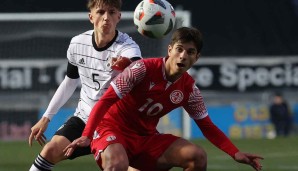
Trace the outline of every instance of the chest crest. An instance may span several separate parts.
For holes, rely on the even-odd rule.
[[[170,95],[170,99],[172,103],[176,104],[180,103],[183,99],[184,97],[184,93],[183,95],[182,91],[178,90],[173,90],[175,91],[172,91]]]

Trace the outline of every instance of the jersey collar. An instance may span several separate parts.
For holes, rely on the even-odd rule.
[[[101,48],[98,48],[95,41],[95,36],[93,31],[92,35],[92,44],[95,50],[99,51],[103,51],[109,48],[115,41],[118,36],[118,30],[116,30],[116,33],[113,39],[105,46]]]

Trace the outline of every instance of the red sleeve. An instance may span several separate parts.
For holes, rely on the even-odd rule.
[[[201,130],[204,136],[213,144],[217,147],[222,150],[228,154],[233,158],[234,158],[236,152],[237,153],[239,151],[238,149],[229,139],[211,120],[209,116],[204,117],[206,118],[195,120],[195,121],[198,126]]]
[[[111,106],[119,100],[119,98],[111,85],[108,89],[97,103],[96,103],[91,112],[88,120],[84,130],[82,134],[82,136],[86,136],[91,140],[92,140],[94,132],[98,124],[109,109]]]

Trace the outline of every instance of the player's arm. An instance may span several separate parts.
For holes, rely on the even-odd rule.
[[[141,59],[142,59],[141,54],[141,52],[139,46],[130,39],[128,39],[126,43],[122,46],[118,53],[119,56],[116,58],[112,58],[111,64],[111,68],[114,70],[122,71],[133,62],[138,60]]]
[[[233,145],[233,144],[219,128],[213,123],[208,115],[202,119],[196,119],[194,120],[197,125],[200,129],[205,137],[212,143],[217,147],[225,152],[234,158],[236,153],[239,151],[237,147]]]
[[[128,94],[132,90],[134,86],[141,82],[144,78],[146,74],[146,68],[144,62],[141,60],[136,62],[132,65],[128,67],[114,79],[111,83],[111,85],[101,98],[95,105],[92,110],[84,130],[81,137],[75,140],[70,144],[63,150],[65,152],[65,156],[69,156],[73,153],[74,149],[78,146],[83,147],[89,146],[98,123],[100,122],[111,106]]]
[[[67,101],[71,96],[77,87],[79,82],[79,78],[78,69],[77,67],[69,63],[68,62],[67,70],[67,74],[64,79],[59,86],[51,100],[43,116],[31,129],[31,133],[29,137],[29,144],[31,147],[33,138],[41,145],[45,144],[45,137],[43,133],[44,133],[47,128],[48,124],[53,117],[58,111]]]
[[[144,64],[143,61],[136,61],[133,66],[129,66],[112,81],[110,86],[108,89],[101,98],[96,104],[93,108],[91,112],[88,120],[82,135],[87,137],[90,139],[92,139],[93,134],[97,125],[101,120],[101,119],[109,109],[110,107],[111,106],[128,94],[133,88],[136,85],[143,80],[145,75],[146,69]]]
[[[80,137],[76,139],[63,150],[63,151],[67,157],[71,156],[73,152],[77,146],[84,147],[89,146],[92,139],[93,139],[93,135],[97,125],[102,119],[111,106],[115,103],[120,99],[117,95],[112,86],[111,88],[111,85],[108,89],[97,103],[96,103],[91,112],[88,120],[84,130],[81,137]]]
[[[48,107],[43,116],[48,118],[50,121],[53,117],[63,105],[67,102],[74,92],[77,87],[79,83],[79,75],[77,66],[75,66],[70,63],[68,63],[66,76],[59,86],[50,102]]]
[[[228,154],[236,161],[240,163],[242,163],[250,165],[257,171],[261,170],[262,169],[262,165],[261,165],[259,160],[264,158],[261,157],[261,156],[253,154],[248,153],[244,153],[238,150],[238,149],[230,140],[218,127],[214,125],[209,116],[208,115],[202,119],[199,119],[195,120],[195,122],[201,130],[204,136],[217,147],[222,150]]]
[[[234,158],[235,153],[239,151],[224,134],[222,131],[217,128],[209,118],[207,109],[203,100],[203,98],[199,89],[195,84],[193,81],[193,87],[192,92],[189,97],[187,104],[184,105],[184,107],[189,114],[192,119],[194,119],[195,122],[202,132],[205,137],[216,146]]]
[[[114,58],[112,58],[111,64],[111,68],[114,70],[122,71],[127,67],[133,62],[138,60],[142,58],[140,57],[134,57],[130,58],[121,56],[120,57]]]

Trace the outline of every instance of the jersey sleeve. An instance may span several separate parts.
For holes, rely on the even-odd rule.
[[[129,58],[140,57],[141,59],[141,52],[139,46],[137,44],[133,43],[134,44],[129,44],[125,45],[121,51],[120,52],[119,56],[121,56]]]
[[[196,120],[197,119],[201,119],[207,116],[208,114],[206,107],[204,103],[203,98],[198,87],[194,84],[193,86],[193,90],[189,97],[187,104],[183,106],[184,108],[188,113],[190,117]]]
[[[195,120],[195,122],[202,132],[205,137],[213,144],[220,149],[229,155],[233,158],[234,158],[236,153],[239,151],[238,149],[224,133],[212,122],[209,116],[206,116],[205,118],[197,120]]]
[[[141,82],[144,78],[146,74],[146,67],[143,60],[139,60],[134,62],[121,73],[111,82],[111,85],[115,91],[117,95],[120,99],[122,98],[132,90],[134,86]]]
[[[78,67],[73,65],[69,62],[68,62],[66,75],[70,78],[72,79],[76,79],[80,77],[79,76]]]
[[[131,37],[130,37],[126,34],[122,33],[119,37],[118,42],[121,42],[121,46],[119,46],[118,52],[118,56],[121,56],[129,58],[138,57],[142,57],[140,49],[138,45],[135,41],[133,41]]]
[[[200,91],[196,85],[194,83],[192,92],[190,95],[188,102],[186,106],[184,106],[185,110],[189,113],[190,117],[194,119],[195,122],[202,132],[205,137],[212,143],[217,147],[222,150],[228,154],[232,157],[234,157],[235,153],[239,151],[237,148],[225,135],[211,120],[209,116],[201,94]]]

